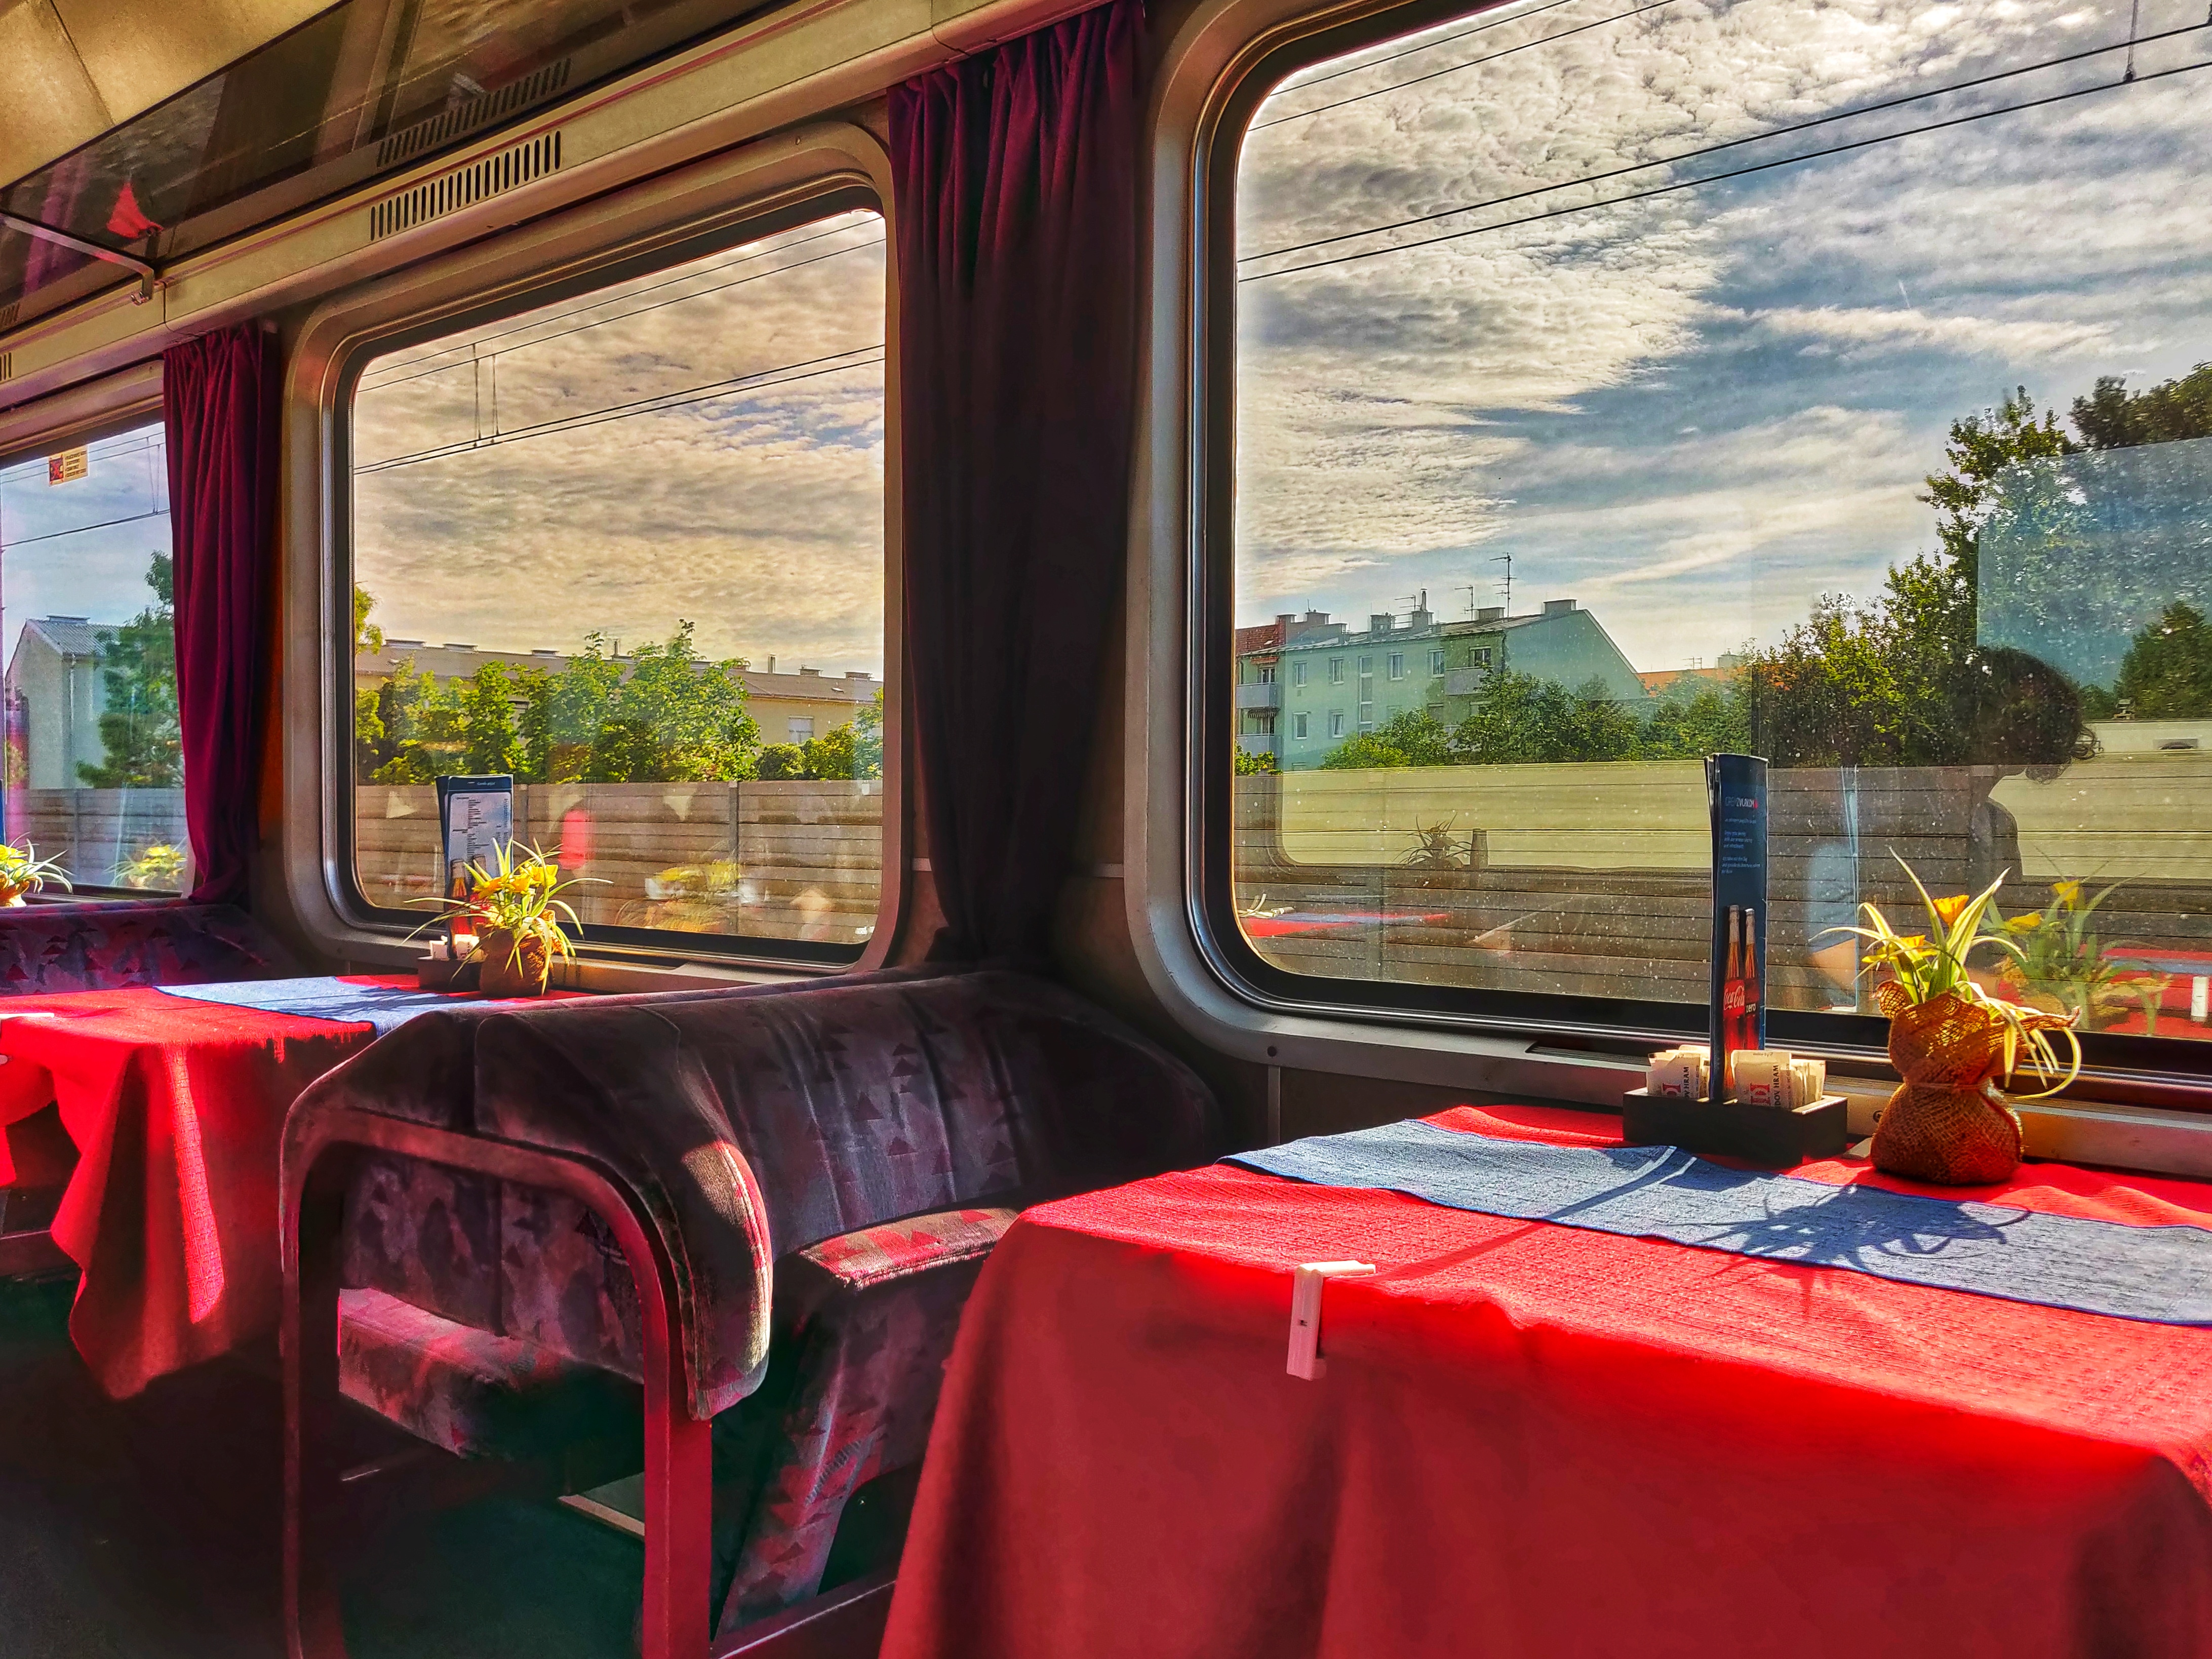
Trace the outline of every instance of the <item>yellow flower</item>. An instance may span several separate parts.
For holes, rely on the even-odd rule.
[[[2032,931],[2042,926],[2043,918],[2039,913],[2029,912],[2008,919],[2004,925],[2008,931],[2018,932]]]
[[[1954,924],[1971,901],[1971,896],[1963,893],[1946,897],[1932,899],[1931,902],[1936,915],[1947,928]]]
[[[2053,884],[2053,891],[2062,903],[2069,909],[2079,908],[2083,884],[2077,880],[2065,880]]]

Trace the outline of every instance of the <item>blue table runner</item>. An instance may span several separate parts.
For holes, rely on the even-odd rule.
[[[159,987],[164,993],[185,999],[334,1022],[371,1024],[381,1036],[422,1013],[456,1003],[451,994],[411,988],[351,984],[333,976],[312,977]]]
[[[1999,1204],[1923,1196],[1724,1167],[1672,1147],[1583,1148],[1509,1140],[1413,1121],[1237,1154],[1226,1162],[1312,1184],[1395,1191],[1446,1207],[1864,1273],[1887,1279],[2130,1319],[2184,1325],[2212,1325],[2212,1231],[2192,1225],[2138,1226],[2030,1211]]]

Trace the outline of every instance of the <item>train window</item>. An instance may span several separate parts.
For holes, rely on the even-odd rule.
[[[163,428],[158,419],[89,441],[0,465],[0,650],[4,650],[4,750],[0,750],[0,835],[53,862],[76,887],[175,894],[188,884],[176,681],[167,471]]]
[[[1557,0],[1495,9],[1383,39],[1337,34],[1277,58],[1249,94],[1213,313],[1234,393],[1218,438],[1218,543],[1242,653],[1290,664],[1279,732],[1304,730],[1307,660],[1359,662],[1356,729],[1304,744],[1245,735],[1222,805],[1215,928],[1254,983],[1286,995],[1641,1030],[1693,1028],[1706,988],[1707,832],[1700,757],[1717,749],[1765,753],[1775,766],[1771,1000],[1784,1037],[1864,1041],[1878,1030],[1847,926],[1865,901],[1914,921],[1906,862],[1939,894],[1994,884],[2014,959],[1986,958],[1992,990],[2076,1016],[2106,1062],[2201,1064],[2212,1030],[2212,202],[2202,187],[2201,111],[2212,53],[2197,0],[1826,9],[1759,0],[1726,9]],[[1401,678],[1407,649],[1428,652],[1431,675]]]
[[[884,223],[856,210],[413,343],[366,362],[352,404],[353,867],[363,898],[392,912],[441,890],[435,780],[447,775],[511,774],[516,838],[556,854],[589,937],[647,941],[672,933],[747,941],[747,951],[849,959],[873,930],[882,868],[884,575]]]

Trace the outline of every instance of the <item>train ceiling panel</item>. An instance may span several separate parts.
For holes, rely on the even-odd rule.
[[[0,329],[126,282],[148,291],[161,263],[422,160],[583,86],[625,72],[765,7],[759,0],[356,0],[318,11],[309,0],[219,0],[205,6],[143,0],[0,0]]]

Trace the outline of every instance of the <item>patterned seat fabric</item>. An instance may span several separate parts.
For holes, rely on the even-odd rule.
[[[567,1001],[520,1011],[454,1010],[417,1018],[337,1068],[305,1093],[295,1112],[331,1102],[588,1156],[627,1186],[674,1261],[692,1411],[744,1419],[742,1434],[717,1422],[718,1514],[748,1516],[732,1549],[732,1618],[754,1616],[811,1592],[847,1497],[868,1476],[919,1459],[961,1303],[1013,1207],[1207,1160],[1218,1150],[1218,1109],[1188,1068],[1087,1002],[1053,984],[1016,973],[907,971],[805,986]],[[513,1351],[449,1339],[444,1352],[481,1384],[496,1354],[572,1362],[599,1376],[641,1375],[637,1297],[619,1251],[598,1218],[558,1195],[391,1158],[368,1163],[348,1199],[343,1279],[432,1316],[410,1339],[427,1352],[448,1323],[524,1346]],[[495,1451],[471,1428],[496,1414],[390,1362],[386,1383],[349,1380],[349,1391],[459,1451]],[[508,1368],[514,1395],[546,1395],[562,1373]],[[772,1328],[779,1376],[758,1400],[746,1401],[768,1376]]]
[[[920,1462],[963,1308],[989,1250],[1016,1218],[1012,1209],[961,1209],[867,1229],[811,1246],[782,1265],[776,1279],[778,1341],[791,1346],[791,1380],[738,1535],[741,1544],[720,1616],[723,1632],[805,1599],[818,1589],[847,1500],[875,1476]]]
[[[280,976],[298,972],[296,963],[244,912],[229,905],[192,905],[177,900],[138,902],[35,904],[0,910],[0,995],[43,994],[157,985],[205,983]]]

